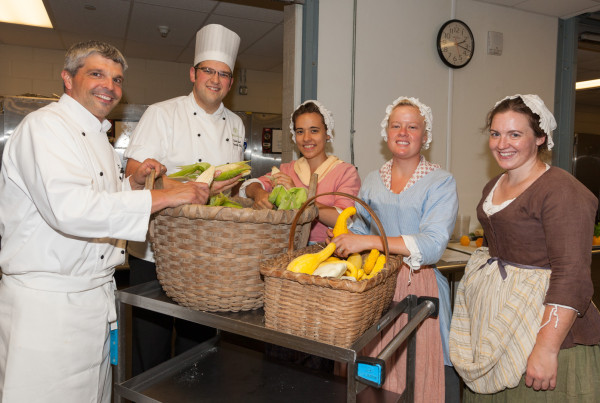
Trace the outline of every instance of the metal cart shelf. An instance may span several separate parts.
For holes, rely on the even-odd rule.
[[[264,313],[262,309],[243,312],[210,312],[196,311],[179,305],[166,296],[157,280],[116,292],[117,310],[119,321],[119,346],[125,346],[126,304],[213,327],[222,331],[326,358],[347,364],[347,378],[318,372],[268,358],[258,351],[228,342],[218,336],[133,378],[126,380],[126,348],[119,348],[114,394],[117,402],[127,399],[136,402],[193,402],[197,401],[224,402],[274,402],[278,401],[293,402],[382,402],[413,401],[410,386],[402,396],[387,391],[366,386],[355,379],[357,353],[384,327],[403,312],[407,312],[411,320],[403,330],[402,341],[408,337],[420,322],[427,317],[422,315],[422,304],[417,306],[417,297],[409,296],[400,303],[393,302],[391,307],[376,324],[369,329],[349,348],[339,347],[275,331],[264,326]],[[409,360],[406,365],[414,365],[415,337],[410,337],[408,347]],[[407,371],[407,386],[411,384],[414,373]]]

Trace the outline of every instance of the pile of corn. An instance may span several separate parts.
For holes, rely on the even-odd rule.
[[[238,162],[215,166],[205,162],[201,162],[183,166],[177,166],[180,170],[167,176],[174,178],[182,178],[193,181],[206,183],[210,185],[214,181],[224,181],[235,177],[239,175],[246,176],[250,175],[251,171],[251,166],[247,164],[250,161],[242,161]],[[219,175],[215,177],[214,174],[219,171]]]
[[[345,260],[332,255],[336,248],[335,243],[331,242],[328,246],[316,253],[302,255],[294,259],[288,264],[287,269],[294,272],[320,276],[347,279],[353,281],[359,281],[366,280],[375,276],[385,266],[385,255],[381,254],[377,249],[372,249],[364,261],[362,255],[358,253],[353,253]],[[333,230],[334,237],[348,232],[347,225],[347,219],[357,211],[354,207],[349,207],[339,215]]]

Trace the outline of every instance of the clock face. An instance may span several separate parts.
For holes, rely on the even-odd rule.
[[[460,68],[469,63],[472,58],[474,50],[474,40],[473,35],[469,27],[463,22],[459,20],[449,20],[440,28],[437,39],[437,47],[438,53],[443,62],[450,67],[455,68]]]

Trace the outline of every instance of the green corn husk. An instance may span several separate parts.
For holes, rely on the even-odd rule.
[[[220,206],[224,203],[227,198],[223,193],[219,193],[218,195],[211,196],[211,197],[209,201],[209,206]]]
[[[221,171],[220,175],[215,178],[214,181],[222,181],[226,180],[231,179],[241,174],[245,177],[251,173],[251,166],[246,163],[249,161],[241,161],[241,162],[226,164],[215,167],[217,171]]]
[[[307,190],[304,188],[300,187],[296,187],[291,189],[290,188],[289,192],[292,196],[291,207],[291,209],[299,209],[307,199]]]
[[[276,200],[277,202],[278,198],[278,197],[281,192],[286,192],[285,187],[282,185],[278,185],[273,188],[273,189],[269,195],[268,201],[273,204],[277,206]]]
[[[288,197],[289,192],[288,191],[283,185],[278,185],[281,186],[282,186],[282,188],[278,194],[276,200],[275,199],[275,204],[278,208],[280,206],[284,198]]]
[[[200,162],[194,164],[179,166],[180,170],[174,173],[168,175],[168,177],[186,177],[192,179],[194,179],[201,174],[212,165],[207,162]]]
[[[240,209],[244,207],[240,204],[230,199],[225,195],[223,193],[219,193],[218,195],[211,196],[208,206],[219,206],[235,208],[239,208]]]
[[[222,205],[222,206],[227,207],[242,209],[243,207],[242,205],[238,203],[231,200],[226,200]]]
[[[291,209],[292,197],[290,193],[288,192],[287,191],[278,205],[278,210],[287,210]]]

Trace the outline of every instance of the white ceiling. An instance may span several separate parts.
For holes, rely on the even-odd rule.
[[[129,58],[141,58],[186,63],[193,63],[196,32],[206,24],[219,23],[236,32],[241,38],[236,67],[254,70],[276,72],[282,72],[283,54],[283,2],[271,0],[227,0],[221,1],[202,0],[43,0],[55,29],[47,29],[4,23],[0,23],[0,44],[64,50],[74,43],[83,40],[96,39],[111,43],[117,47]],[[164,26],[171,28],[166,38],[161,37],[158,26]]]

